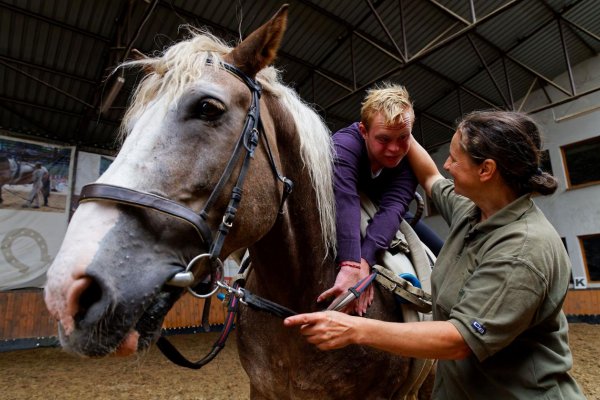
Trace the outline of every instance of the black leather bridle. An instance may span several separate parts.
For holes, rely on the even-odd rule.
[[[233,326],[239,303],[243,302],[254,308],[272,313],[283,318],[296,313],[293,311],[243,290],[244,281],[238,278],[232,288],[217,279],[217,269],[222,266],[220,255],[225,238],[233,224],[238,207],[242,197],[242,188],[250,162],[253,157],[261,135],[264,139],[268,159],[276,179],[282,181],[284,186],[278,214],[283,213],[283,206],[293,187],[292,181],[281,175],[276,165],[260,116],[260,97],[262,89],[260,83],[231,64],[220,62],[220,66],[240,79],[251,91],[252,99],[240,137],[220,178],[201,211],[197,213],[193,210],[168,198],[145,192],[108,184],[96,183],[83,186],[79,202],[100,201],[108,201],[157,211],[175,217],[188,223],[195,229],[204,245],[209,249],[208,253],[200,254],[191,260],[184,271],[178,273],[167,282],[168,285],[184,287],[194,296],[206,299],[202,318],[207,315],[210,307],[210,298],[219,288],[226,288],[229,292],[228,309],[223,330],[209,353],[196,362],[188,361],[163,335],[158,338],[157,345],[163,354],[177,365],[193,369],[199,369],[213,359],[222,349]],[[214,234],[207,222],[210,211],[225,185],[231,178],[244,150],[245,155],[227,206],[218,229]],[[211,282],[213,289],[209,294],[198,294],[192,288],[198,277],[193,274],[196,261],[207,257],[210,261]],[[249,258],[241,267],[246,270],[249,265]],[[209,58],[206,63],[213,63]]]
[[[108,184],[98,183],[89,184],[83,187],[79,202],[100,201],[108,201],[158,211],[180,219],[190,224],[195,229],[204,245],[209,249],[208,253],[194,257],[185,270],[175,275],[166,283],[175,286],[186,287],[192,294],[202,298],[212,295],[214,291],[208,295],[197,295],[191,288],[196,282],[197,278],[194,274],[194,266],[199,259],[208,257],[210,262],[213,285],[217,269],[222,264],[219,258],[224,241],[233,224],[242,195],[242,188],[250,162],[253,157],[261,135],[263,136],[270,165],[277,179],[283,182],[284,186],[279,212],[281,213],[285,202],[293,187],[292,181],[281,175],[277,167],[266,135],[263,128],[260,113],[260,98],[262,89],[260,83],[232,65],[221,61],[220,66],[240,79],[250,89],[252,98],[250,107],[247,114],[241,134],[233,150],[229,160],[218,182],[214,188],[201,211],[197,213],[188,207],[169,199],[153,194],[132,189]],[[208,216],[225,185],[231,178],[240,158],[245,151],[244,160],[239,170],[235,186],[233,187],[229,202],[223,215],[220,225],[214,233],[207,222]],[[208,63],[213,63],[209,58]]]

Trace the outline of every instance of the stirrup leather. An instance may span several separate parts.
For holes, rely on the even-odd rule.
[[[422,289],[412,285],[409,281],[402,278],[396,275],[390,270],[379,265],[374,265],[372,269],[378,272],[375,279],[381,286],[406,300],[417,310],[422,313],[429,313],[432,309],[432,302],[431,295]]]

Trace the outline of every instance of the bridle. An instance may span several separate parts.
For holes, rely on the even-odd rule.
[[[185,288],[194,296],[204,298],[212,296],[220,287],[216,284],[216,276],[222,273],[222,262],[219,257],[226,237],[232,227],[242,195],[242,189],[248,169],[261,135],[264,139],[268,159],[275,176],[284,186],[279,211],[281,215],[285,202],[293,187],[292,181],[281,175],[276,165],[260,116],[260,98],[262,90],[261,84],[231,64],[220,62],[219,66],[240,79],[250,90],[252,98],[242,131],[223,172],[201,211],[197,213],[193,210],[170,199],[154,194],[109,184],[95,183],[83,186],[79,202],[102,201],[109,201],[161,212],[187,222],[195,229],[205,247],[209,249],[208,253],[200,254],[192,259],[184,270],[174,275],[166,284]],[[231,178],[242,155],[245,155],[239,171],[236,182],[218,228],[214,233],[207,221],[209,214],[225,185]],[[195,265],[204,258],[209,258],[213,291],[207,294],[198,294],[192,288],[198,278],[195,274]],[[208,58],[207,63],[212,65],[212,60]]]
[[[165,284],[185,288],[194,296],[205,299],[203,318],[207,316],[210,305],[210,297],[220,289],[225,289],[228,293],[228,310],[222,332],[209,353],[196,362],[188,361],[163,335],[158,338],[157,345],[166,357],[177,365],[193,369],[198,369],[210,362],[222,349],[233,326],[240,301],[254,308],[283,317],[295,314],[292,310],[256,296],[242,288],[245,282],[245,276],[235,279],[232,287],[223,282],[223,266],[220,255],[226,236],[232,227],[243,192],[242,187],[252,158],[262,135],[271,168],[277,180],[283,182],[283,191],[278,213],[282,215],[284,204],[293,187],[292,181],[281,174],[276,166],[272,151],[260,117],[260,98],[262,90],[260,83],[231,64],[220,62],[219,66],[236,76],[250,89],[252,98],[242,131],[223,172],[201,211],[197,213],[193,210],[170,199],[154,194],[109,184],[95,183],[87,185],[82,188],[79,202],[102,201],[109,201],[136,207],[154,210],[172,216],[188,223],[195,229],[203,244],[209,249],[208,253],[199,254],[190,261],[184,271],[178,272]],[[242,155],[245,155],[220,224],[215,233],[207,222],[209,214],[225,185],[231,178]],[[212,291],[205,294],[199,294],[192,288],[197,280],[195,265],[204,258],[209,258]],[[247,271],[249,264],[249,258],[242,265],[242,270]],[[212,65],[212,60],[208,59],[207,63]]]

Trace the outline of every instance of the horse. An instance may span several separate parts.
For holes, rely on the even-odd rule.
[[[130,61],[130,66],[140,66],[146,74],[136,90],[123,121],[124,140],[117,158],[95,184],[82,192],[83,201],[74,214],[61,247],[49,270],[44,299],[49,311],[59,322],[59,337],[64,349],[87,356],[126,355],[147,349],[159,337],[164,315],[186,290],[172,283],[175,276],[190,271],[194,285],[219,273],[215,265],[238,249],[248,249],[252,267],[245,289],[296,312],[313,312],[323,307],[315,302],[318,295],[333,284],[335,277],[335,213],[332,176],[333,154],[330,133],[320,116],[285,85],[272,65],[287,24],[287,6],[283,6],[271,19],[233,48],[207,33],[193,32],[191,38],[170,46],[161,56]],[[249,377],[251,399],[400,399],[413,389],[408,374],[412,360],[359,345],[325,353],[308,344],[297,331],[283,327],[282,319],[240,305],[236,327],[239,360]],[[400,322],[392,294],[376,288],[376,298],[367,313],[367,317]]]
[[[6,155],[0,155],[0,204],[3,204],[2,191],[2,186],[7,185],[16,185],[32,183],[34,167],[34,164],[18,161],[13,157]]]

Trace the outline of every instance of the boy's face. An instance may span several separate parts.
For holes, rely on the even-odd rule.
[[[410,145],[410,139],[413,122],[413,117],[411,111],[406,111],[403,115],[403,123],[392,125],[386,125],[384,117],[378,113],[369,122],[369,126],[368,130],[362,122],[359,123],[359,129],[365,141],[368,154],[371,164],[371,168],[372,172],[376,172],[383,168],[392,168],[398,165],[402,159],[408,152]]]

